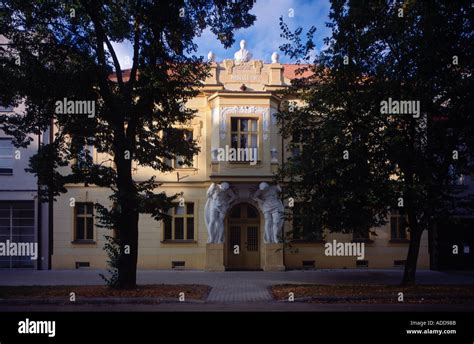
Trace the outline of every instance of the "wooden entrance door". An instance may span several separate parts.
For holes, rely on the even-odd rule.
[[[227,260],[227,269],[232,270],[256,270],[260,269],[260,244],[259,221],[259,215],[256,208],[249,204],[238,204],[231,209],[227,224],[227,236],[226,240]]]

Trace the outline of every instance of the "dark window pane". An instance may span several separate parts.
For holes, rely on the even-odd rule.
[[[193,132],[190,130],[184,130],[184,139],[188,142],[192,142],[193,138]]]
[[[34,219],[32,218],[13,218],[12,220],[13,226],[34,226]]]
[[[247,206],[247,218],[258,218],[258,212],[255,208],[251,206]]]
[[[84,214],[84,212],[85,204],[83,203],[77,203],[75,204],[76,208],[76,213],[79,214]]]
[[[176,204],[175,210],[175,214],[180,216],[184,215],[184,213],[185,207],[178,204],[177,206]]]
[[[76,220],[76,238],[77,240],[81,240],[85,239],[84,234],[84,220],[86,219],[79,217],[77,217]]]
[[[232,118],[231,121],[231,130],[233,131],[237,131],[238,129],[238,119],[236,118]]]
[[[251,226],[253,227],[247,227],[247,251],[258,251],[258,227],[257,227]]]
[[[247,148],[248,146],[248,139],[247,135],[241,135],[240,138],[240,147],[238,148]]]
[[[230,217],[233,218],[240,218],[241,216],[241,205],[236,205],[238,206],[234,206],[231,211]]]
[[[194,215],[194,203],[186,203],[187,210],[187,214],[190,215]]]
[[[93,232],[93,220],[92,218],[88,218],[87,220],[86,218],[87,230],[87,239],[91,240],[94,239]]]
[[[237,137],[239,137],[235,134],[232,134],[231,137],[231,148],[237,149],[238,147],[238,141]]]
[[[258,130],[257,121],[258,120],[252,120],[251,123],[251,131],[256,131]]]
[[[13,209],[13,217],[20,218],[34,218],[34,210],[24,209]],[[1,214],[0,217],[2,217]]]
[[[235,245],[238,245],[240,248],[241,240],[241,231],[240,233],[241,228],[237,226],[231,226],[230,229],[230,234],[229,247],[232,251],[234,249]]]
[[[193,240],[194,238],[194,218],[187,218],[187,239],[189,240]]]
[[[175,218],[175,240],[180,240],[184,239],[184,219],[182,218]]]
[[[241,126],[240,130],[241,132],[248,131],[249,129],[249,124],[248,126],[249,120],[247,119],[242,119],[241,122]]]
[[[166,217],[164,220],[164,239],[167,240],[171,240],[172,238],[172,227],[171,218]]]
[[[91,214],[92,216],[93,212],[93,203],[86,203],[86,210],[87,214]]]

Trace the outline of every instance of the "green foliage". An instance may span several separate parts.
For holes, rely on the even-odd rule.
[[[121,245],[119,239],[114,235],[105,235],[106,242],[104,248],[108,257],[107,263],[109,267],[108,270],[109,276],[105,276],[104,274],[100,274],[101,278],[106,282],[109,287],[115,288],[119,287],[118,272],[119,267],[120,249]],[[114,224],[117,220],[118,211],[116,206],[110,210],[97,202],[95,205],[96,212],[97,226],[100,228],[105,228],[112,231],[114,230]]]
[[[439,219],[454,215],[461,210],[472,210],[472,195],[467,195],[464,188],[453,187],[460,174],[471,174],[474,167],[469,161],[473,150],[473,53],[473,9],[469,1],[459,1],[448,3],[444,1],[417,2],[413,1],[367,2],[333,0],[330,15],[332,35],[326,39],[327,48],[313,58],[311,40],[314,29],[310,30],[306,43],[301,38],[302,31],[291,32],[282,20],[282,35],[290,41],[281,47],[288,55],[300,58],[305,76],[295,80],[285,96],[301,99],[303,103],[298,106],[289,104],[280,111],[278,118],[284,138],[293,138],[304,146],[301,154],[292,158],[280,169],[279,178],[287,184],[286,194],[303,201],[304,213],[312,213],[319,225],[332,231],[348,232],[367,229],[385,223],[389,209],[398,209],[407,215],[411,239],[407,267],[413,279],[421,233]],[[396,100],[408,100],[419,101],[421,105],[419,116],[408,114],[386,114],[381,111],[381,102],[390,98]],[[453,159],[453,150],[459,151],[459,159]],[[399,207],[398,199],[403,198],[403,207]],[[399,9],[403,9],[403,17],[399,17]],[[454,65],[453,55],[459,63]]]
[[[42,184],[43,197],[55,197],[65,192],[67,183],[81,183],[112,189],[114,198],[121,211],[111,218],[118,236],[105,247],[112,255],[111,262],[118,270],[118,285],[128,289],[135,285],[138,242],[138,213],[151,213],[156,220],[160,218],[172,199],[156,189],[160,186],[153,179],[149,181],[135,180],[132,175],[133,167],[150,167],[157,172],[173,170],[165,161],[180,156],[187,164],[199,150],[195,141],[183,140],[175,126],[188,123],[196,112],[183,105],[198,94],[210,67],[194,54],[197,48],[192,40],[208,27],[227,48],[234,42],[233,30],[250,26],[256,17],[248,13],[255,1],[139,1],[89,0],[65,3],[63,7],[52,1],[1,0],[0,34],[6,37],[10,46],[0,46],[0,94],[2,103],[16,105],[24,101],[25,113],[17,116],[7,115],[0,116],[0,128],[14,137],[16,146],[27,146],[31,140],[28,135],[44,132],[54,123],[54,142],[43,145],[36,156],[31,159],[29,171],[36,174]],[[56,102],[65,99],[75,101],[87,101],[95,104],[95,115],[56,113]],[[132,66],[128,73],[123,73],[113,44],[128,41],[132,47]],[[93,144],[98,155],[104,153],[111,157],[111,161],[95,161],[89,157],[78,159],[86,144]],[[11,57],[12,53],[20,56],[22,64],[15,64]],[[130,255],[122,254],[125,244],[132,250]]]

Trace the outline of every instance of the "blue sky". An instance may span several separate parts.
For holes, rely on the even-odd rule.
[[[279,17],[282,16],[289,27],[293,30],[300,26],[306,31],[313,25],[317,28],[315,36],[315,41],[318,52],[323,46],[323,39],[329,35],[331,31],[324,25],[328,20],[328,16],[330,7],[329,0],[257,0],[251,12],[252,14],[256,15],[256,20],[253,26],[235,32],[235,42],[232,47],[226,50],[217,39],[215,35],[208,30],[204,31],[201,37],[197,37],[195,41],[198,46],[197,55],[206,56],[211,49],[216,56],[217,61],[233,58],[234,52],[240,49],[239,44],[240,40],[245,39],[247,43],[247,48],[252,54],[254,59],[260,59],[270,63],[272,51],[277,51],[280,55],[280,63],[290,63],[291,61],[279,51],[279,46],[286,42],[280,36],[281,32],[279,26]],[[131,49],[129,44],[115,45],[123,69],[130,67],[130,53]]]

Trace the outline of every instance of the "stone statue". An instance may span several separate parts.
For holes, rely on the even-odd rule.
[[[205,207],[205,221],[208,231],[208,243],[224,243],[224,221],[228,208],[229,210],[230,205],[237,197],[230,187],[230,185],[226,182],[224,182],[219,185],[219,184],[212,183],[207,192],[207,201]]]
[[[215,60],[215,54],[211,51],[209,51],[208,54],[208,62],[214,62]]]
[[[240,47],[241,49],[234,54],[234,59],[236,64],[240,64],[246,62],[247,62],[252,58],[252,54],[247,50],[245,49],[246,45],[246,41],[245,40],[241,40],[240,43]]]
[[[279,54],[277,52],[273,52],[273,54],[271,56],[271,60],[273,64],[279,63]]]
[[[264,243],[278,243],[280,240],[280,235],[283,224],[284,207],[282,201],[278,198],[282,190],[278,185],[271,186],[267,183],[263,182],[259,184],[259,188],[253,197],[258,203],[264,215],[265,221],[265,228]]]

